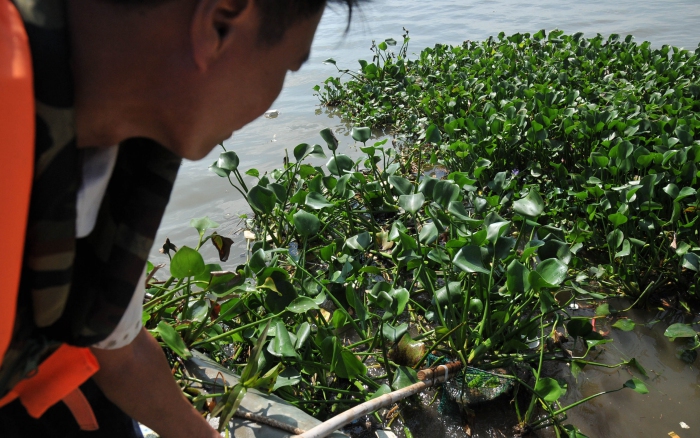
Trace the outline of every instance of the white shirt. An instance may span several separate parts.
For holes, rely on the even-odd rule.
[[[87,148],[83,150],[83,177],[77,196],[76,238],[82,238],[88,236],[94,228],[101,204],[115,165],[118,152],[118,145],[105,148]],[[104,340],[92,346],[101,349],[118,349],[130,344],[142,329],[142,306],[145,293],[145,284],[146,275],[145,266],[130,303],[115,330]]]

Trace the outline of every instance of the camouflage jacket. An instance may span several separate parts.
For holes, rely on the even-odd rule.
[[[181,159],[153,141],[146,139],[130,139],[121,144],[113,173],[100,208],[95,228],[89,236],[76,240],[76,198],[82,171],[81,152],[76,146],[73,103],[73,89],[69,57],[69,37],[65,23],[65,3],[57,0],[13,0],[25,24],[32,54],[36,111],[36,136],[34,174],[16,321],[12,342],[0,369],[0,397],[21,379],[34,370],[40,361],[61,343],[79,346],[87,346],[105,339],[119,323],[137,285],[171,192]]]

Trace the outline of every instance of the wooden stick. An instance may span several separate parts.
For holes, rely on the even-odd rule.
[[[451,363],[446,366],[442,365],[436,368],[436,373],[432,369],[422,370],[421,373],[428,374],[430,378],[393,392],[384,395],[354,407],[305,432],[291,437],[292,438],[322,438],[329,435],[343,426],[361,417],[377,410],[395,403],[401,400],[424,390],[438,383],[441,383],[454,376],[461,367],[461,363]]]
[[[434,368],[429,368],[419,371],[417,374],[418,379],[422,381],[427,380],[432,380],[437,376],[441,374],[445,374],[452,375],[458,371],[462,368],[461,362],[457,361],[456,362],[452,362],[445,365],[440,365]]]
[[[279,421],[271,418],[260,415],[247,412],[243,412],[239,410],[235,414],[235,416],[252,421],[258,423],[263,424],[297,435],[304,433],[304,430]]]

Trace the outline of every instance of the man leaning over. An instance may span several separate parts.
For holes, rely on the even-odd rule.
[[[161,348],[141,325],[145,262],[170,194],[181,158],[198,160],[237,130],[263,113],[280,93],[287,71],[297,71],[308,57],[313,37],[326,4],[321,0],[0,0],[0,173],[3,232],[0,303],[0,427],[1,437],[140,437],[134,418],[166,438],[219,436],[187,402],[173,379]],[[351,8],[360,0],[334,0]]]

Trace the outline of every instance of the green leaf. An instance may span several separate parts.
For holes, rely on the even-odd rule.
[[[392,297],[396,305],[396,316],[400,316],[403,311],[410,298],[410,294],[407,289],[403,288],[393,289]]]
[[[690,187],[683,187],[685,188],[681,189],[678,195],[673,201],[677,202],[687,197],[691,196],[696,195],[697,192],[695,188]]]
[[[327,162],[326,166],[331,174],[338,176],[341,176],[351,171],[354,167],[354,163],[350,157],[344,154],[340,154],[333,157]]]
[[[310,156],[320,158],[326,158],[326,156],[322,149],[320,145],[316,144],[314,146],[304,143],[303,143],[296,146],[293,151],[295,159],[298,162],[302,161],[305,157]]]
[[[636,324],[632,320],[628,319],[620,319],[611,326],[618,329],[624,331],[628,332],[634,330]]]
[[[646,386],[641,380],[637,378],[633,378],[624,383],[624,387],[626,387],[632,389],[638,393],[641,394],[646,394],[649,392]]]
[[[248,193],[248,201],[250,205],[255,211],[264,214],[270,214],[274,208],[277,198],[273,191],[265,187],[256,184]]]
[[[439,234],[435,223],[431,222],[423,225],[419,235],[420,242],[426,245],[429,245],[436,241],[437,241]]]
[[[259,336],[256,342],[251,355],[249,356],[248,361],[241,373],[241,382],[244,384],[250,382],[258,375],[259,361],[263,346],[267,338],[267,335],[272,321],[268,321]]]
[[[218,161],[216,161],[210,165],[208,169],[212,172],[223,178],[227,178],[230,173],[230,172],[226,170],[219,167],[218,166]]]
[[[449,203],[447,211],[453,215],[457,219],[461,221],[472,221],[475,219],[472,219],[462,203],[458,201],[453,201]]]
[[[324,129],[319,132],[321,136],[327,144],[328,149],[332,151],[336,150],[338,146],[338,141],[333,131],[329,128]],[[332,62],[335,64],[335,61]]]
[[[664,333],[664,336],[671,338],[690,338],[695,337],[698,333],[688,324],[678,323],[674,323],[668,327]]]
[[[510,226],[510,222],[506,221],[501,221],[503,222],[498,222],[490,223],[487,228],[487,240],[493,244],[495,244],[500,237],[506,233]]]
[[[335,337],[328,337],[321,343],[321,351],[325,362],[330,365],[331,371],[336,373],[339,377],[347,379],[356,379],[358,376],[366,374],[366,368],[362,362],[350,351],[340,345],[339,340]]]
[[[575,426],[568,424],[563,426],[563,427],[567,433],[567,438],[589,438],[589,437],[582,433]]]
[[[213,221],[206,216],[202,218],[195,218],[190,221],[190,226],[194,228],[199,232],[200,236],[204,234],[208,229],[218,228],[219,224]]]
[[[261,248],[253,253],[248,264],[248,265],[254,273],[258,273],[261,270],[267,267],[266,262],[266,255],[265,251]]]
[[[573,360],[571,363],[571,373],[575,380],[578,376],[583,369],[586,365],[586,363],[581,361]]]
[[[183,315],[183,319],[188,320],[195,322],[201,323],[208,317],[209,313],[209,302],[204,300],[205,299],[200,299],[191,304],[187,311],[187,315]]]
[[[596,316],[606,316],[610,315],[609,303],[605,303],[598,306],[595,311]]]
[[[184,359],[188,359],[192,357],[192,355],[177,331],[165,321],[161,320],[156,329],[161,338],[170,349],[179,356]]]
[[[513,202],[513,211],[525,217],[535,218],[541,215],[544,210],[544,202],[536,189],[531,189],[526,197]]]
[[[480,247],[473,245],[468,245],[463,247],[458,251],[453,260],[453,264],[463,271],[473,273],[473,272],[486,274],[490,274],[490,271],[483,266],[482,255]]]
[[[364,232],[357,235],[351,237],[347,240],[345,245],[352,249],[359,250],[366,250],[371,245],[372,241],[370,234],[368,232]]]
[[[617,227],[626,223],[627,223],[628,219],[625,215],[619,213],[615,213],[610,215],[609,214],[608,218],[612,224],[616,227]]]
[[[435,124],[431,124],[426,130],[425,136],[425,140],[427,143],[438,144],[442,141],[442,136],[439,129]]]
[[[459,186],[452,182],[447,180],[442,180],[435,183],[433,190],[432,196],[433,200],[439,204],[443,209],[447,209],[450,203],[457,200],[459,198],[460,190]]]
[[[360,359],[357,358],[351,351],[346,348],[343,348],[340,353],[340,360],[335,367],[335,373],[342,378],[352,380],[357,379],[358,376],[363,376],[367,373],[367,369]]]
[[[405,195],[401,195],[398,202],[400,207],[409,213],[413,215],[420,209],[425,201],[425,196],[421,193],[415,193],[417,194]]]
[[[616,229],[608,234],[607,239],[608,244],[610,249],[614,250],[621,246],[623,242],[624,238],[624,233],[620,229]]]
[[[392,175],[388,177],[388,181],[391,185],[396,191],[400,195],[412,195],[414,187],[410,181],[405,178],[398,176]]]
[[[536,272],[540,274],[542,279],[550,285],[549,287],[557,286],[563,282],[566,277],[568,266],[558,259],[547,259],[536,266]]]
[[[399,325],[395,327],[385,322],[382,327],[382,334],[385,339],[390,342],[395,343],[406,333],[408,328],[408,324],[404,323]]]
[[[314,215],[303,210],[298,210],[293,216],[293,223],[295,228],[300,235],[304,237],[308,237],[316,235],[318,233],[320,226],[320,221],[317,216]]]
[[[318,310],[319,308],[315,301],[308,297],[297,297],[287,306],[287,310],[293,313],[300,314],[304,313],[310,310]]]
[[[395,390],[401,389],[419,382],[417,377],[417,373],[414,369],[404,366],[399,366],[395,371],[395,376],[391,386]]]
[[[550,403],[556,402],[560,397],[566,393],[566,389],[562,388],[559,383],[555,380],[551,378],[546,377],[539,380],[535,386],[535,392],[541,396],[544,400]]]
[[[352,138],[356,141],[360,142],[365,143],[371,138],[371,129],[368,127],[352,127]]]
[[[646,377],[648,377],[648,375],[646,371],[642,366],[636,359],[637,358],[632,358],[625,364],[634,368],[641,374]]]
[[[700,256],[691,252],[687,252],[689,253],[684,254],[682,260],[682,267],[696,272],[700,272]]]
[[[307,196],[305,201],[306,205],[316,210],[320,210],[327,207],[333,207],[334,205],[327,200],[322,194],[318,192],[312,191]]]
[[[295,344],[295,348],[297,349],[301,348],[309,337],[311,333],[311,327],[309,323],[305,321],[301,324],[297,330],[296,335],[297,339]]]
[[[382,384],[379,389],[370,396],[370,400],[373,399],[377,398],[381,396],[392,392],[392,389],[386,384]]]
[[[508,290],[513,296],[517,294],[522,294],[530,290],[529,275],[529,271],[525,265],[514,259],[507,267],[507,286]]]
[[[275,326],[275,335],[270,342],[267,349],[270,354],[279,357],[298,357],[298,355],[291,340],[289,333],[286,328],[284,323],[280,320],[275,320],[274,324]]]
[[[619,258],[628,256],[631,252],[631,245],[629,240],[624,238],[623,242],[622,247],[619,251],[615,253],[615,258]]]
[[[219,168],[229,172],[233,171],[237,169],[239,165],[239,158],[234,151],[228,151],[220,154],[219,158],[216,164]]]
[[[280,388],[288,386],[295,386],[301,382],[301,373],[294,368],[288,367],[280,373],[275,381],[272,391],[275,391]]]
[[[170,269],[172,276],[179,279],[200,275],[205,269],[205,264],[200,252],[186,246],[182,246],[172,258]]]

